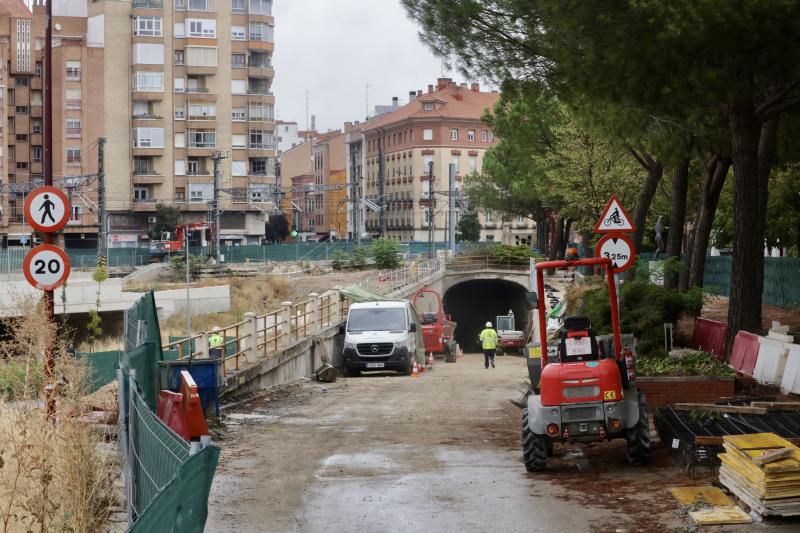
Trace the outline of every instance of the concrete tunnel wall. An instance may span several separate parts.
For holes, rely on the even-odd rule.
[[[478,341],[479,332],[485,327],[485,323],[490,320],[496,328],[496,316],[508,314],[509,309],[514,310],[516,329],[524,331],[528,325],[529,313],[527,306],[527,288],[515,282],[499,278],[495,279],[478,279],[461,282],[449,288],[442,297],[445,313],[450,314],[457,323],[455,335],[457,341],[465,352],[482,351]]]

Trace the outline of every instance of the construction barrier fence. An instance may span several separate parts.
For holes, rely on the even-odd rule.
[[[796,280],[800,279],[800,258],[794,257],[766,257],[764,264],[764,274],[763,303],[783,307],[800,307],[800,283]],[[732,256],[715,256],[706,258],[704,278],[704,287],[724,296],[730,296],[732,261]]]
[[[94,352],[90,353],[78,352],[75,355],[78,360],[86,363],[89,369],[90,375],[89,390],[93,392],[116,379],[118,364],[123,352],[119,350],[114,351]]]
[[[129,532],[171,531],[177,533],[203,531],[207,516],[207,502],[220,451],[218,447],[212,445],[196,450],[159,420],[154,413],[157,394],[161,387],[159,375],[159,361],[163,360],[154,295],[150,291],[125,313],[125,350],[120,359],[120,444],[124,467],[126,492],[128,507]]]

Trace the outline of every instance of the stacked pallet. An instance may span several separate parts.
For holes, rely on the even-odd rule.
[[[772,433],[761,433],[729,436],[723,438],[724,453],[718,454],[721,461],[719,473],[721,483],[751,508],[763,515],[776,515],[785,516],[800,515],[800,449],[788,441]]]

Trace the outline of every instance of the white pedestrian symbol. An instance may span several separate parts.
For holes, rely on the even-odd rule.
[[[39,211],[45,210],[41,219],[40,224],[45,225],[45,220],[48,216],[55,225],[56,221],[51,211],[55,207],[55,203],[49,199],[49,194],[44,193],[44,201],[40,207],[39,206]]]

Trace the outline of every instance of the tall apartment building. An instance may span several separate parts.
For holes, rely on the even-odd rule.
[[[495,144],[493,133],[481,119],[484,112],[495,104],[499,96],[496,92],[481,92],[478,84],[456,84],[449,78],[439,78],[435,86],[430,84],[427,91],[410,92],[408,104],[370,120],[364,126],[363,139],[365,162],[363,173],[364,197],[378,206],[382,196],[385,202],[386,236],[400,240],[427,241],[429,237],[429,222],[434,221],[434,241],[444,241],[448,206],[448,192],[449,165],[454,163],[456,170],[456,189],[460,190],[470,175],[481,172],[485,151]],[[500,215],[488,210],[481,213],[481,240],[529,243],[533,230],[526,220],[501,220]],[[377,236],[380,232],[380,213],[367,209],[365,213],[366,232]],[[433,162],[434,188],[429,178],[429,166]],[[359,139],[351,139],[355,145]]]
[[[366,158],[365,141],[363,132],[365,125],[356,121],[351,127],[345,129],[345,154],[347,198],[347,230],[348,238],[355,240],[359,235],[365,235],[365,214],[366,208],[361,200],[363,193],[364,170],[366,166]]]
[[[180,208],[184,223],[210,220],[215,156],[220,156],[221,237],[224,244],[260,243],[267,215],[274,209],[276,138],[274,131],[274,97],[270,91],[274,74],[272,63],[274,23],[271,0],[98,0],[88,4],[88,40],[103,48],[103,126],[108,142],[106,146],[110,246],[137,246],[146,241],[146,234],[155,221],[156,204],[169,204]]]
[[[97,181],[91,176],[97,172],[97,138],[103,135],[103,52],[87,39],[87,22],[84,5],[60,1],[55,5],[53,31],[53,174],[56,184],[68,194],[73,210],[64,231],[65,244],[69,247],[95,247],[97,242]],[[23,208],[26,195],[35,187],[42,185],[44,180],[43,158],[44,154],[43,77],[44,59],[45,9],[38,0],[34,4],[32,13],[22,0],[0,0],[0,81],[2,88],[0,111],[0,229],[0,244],[5,247],[32,243],[31,227],[24,223]]]

